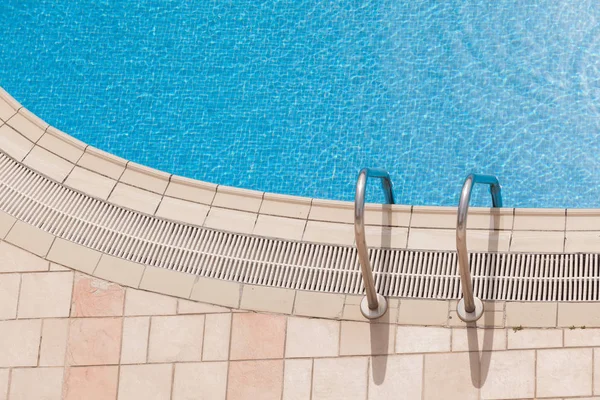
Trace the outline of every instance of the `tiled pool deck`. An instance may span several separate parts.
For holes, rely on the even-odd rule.
[[[597,303],[524,302],[487,302],[485,317],[469,328],[456,317],[454,300],[390,299],[390,309],[382,319],[368,324],[359,312],[360,296],[256,286],[207,278],[132,262],[69,242],[0,211],[0,399],[221,399],[472,399],[585,398],[600,394],[600,373],[596,369],[600,348],[600,310]],[[214,185],[178,177],[137,165],[90,147],[45,124],[0,90],[0,150],[37,172],[78,191],[139,212],[219,230],[317,243],[353,245],[352,204],[268,194]],[[600,244],[600,210],[572,210],[472,209],[469,221],[469,249],[479,251],[525,252],[597,252]],[[369,245],[411,249],[454,250],[456,210],[452,208],[371,205],[366,212]]]

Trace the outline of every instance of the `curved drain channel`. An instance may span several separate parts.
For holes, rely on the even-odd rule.
[[[39,174],[0,152],[0,210],[56,236],[113,256],[148,265],[209,277],[246,283],[295,289],[352,294],[363,294],[363,289],[356,249],[348,246],[326,245],[275,239],[219,231],[175,222],[119,207],[68,188]],[[468,256],[472,271],[475,296],[489,300],[535,301],[599,301],[600,286],[599,254],[530,254],[508,253],[472,253]],[[458,299],[461,293],[456,253],[447,251],[421,251],[398,249],[369,249],[369,255],[378,292],[385,296],[442,299]]]

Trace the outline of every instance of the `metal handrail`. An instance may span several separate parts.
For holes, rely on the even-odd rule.
[[[492,198],[492,204],[494,208],[498,207],[502,207],[501,187],[498,180],[495,176],[487,175],[471,174],[465,179],[460,197],[457,216],[456,241],[459,265],[460,277],[462,285],[463,297],[459,302],[457,308],[457,314],[464,322],[473,322],[479,319],[483,313],[483,304],[481,300],[474,296],[468,256],[466,232],[469,203],[471,195],[473,184],[478,183],[490,185],[490,191]]]
[[[377,294],[375,287],[372,271],[369,260],[368,250],[366,245],[366,241],[364,223],[364,214],[365,192],[367,181],[369,177],[380,178],[382,181],[382,187],[388,204],[394,204],[394,199],[391,180],[389,175],[385,170],[379,169],[364,168],[359,173],[356,185],[355,203],[354,224],[355,237],[358,254],[366,295],[361,302],[361,312],[367,318],[372,319],[381,317],[387,311],[387,300],[381,295]]]

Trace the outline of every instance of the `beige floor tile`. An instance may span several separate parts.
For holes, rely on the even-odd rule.
[[[471,251],[496,252],[506,252],[509,250],[511,235],[510,231],[470,230],[467,231],[467,236],[468,250]]]
[[[145,270],[144,274],[140,283],[140,289],[156,292],[168,295],[186,298],[189,298],[196,278],[196,276],[191,274],[158,267],[147,266]]]
[[[228,366],[226,362],[213,362],[209,363],[183,363],[175,365],[175,369],[172,400],[225,400],[227,387],[227,374]]]
[[[373,357],[370,364],[369,373],[369,385],[368,396],[369,400],[390,399],[398,398],[401,393],[401,398],[408,399],[421,399],[422,393],[423,363],[423,356],[419,355],[406,355],[408,356]]]
[[[281,195],[272,193],[265,193],[261,205],[259,212],[262,214],[302,219],[307,219],[310,209],[312,199],[302,197]]]
[[[67,160],[72,163],[76,163],[82,155],[87,145],[71,136],[53,127],[48,127],[45,134],[38,140],[37,144],[49,151]]]
[[[62,183],[74,167],[74,165],[68,161],[46,150],[39,146],[35,146],[23,161],[24,164],[50,178]]]
[[[99,278],[131,287],[138,287],[145,269],[143,265],[125,260],[120,258],[110,256],[103,254],[93,274]]]
[[[287,289],[254,285],[244,285],[240,307],[247,310],[273,312],[285,314],[291,314],[292,312],[294,301],[295,291],[291,289]]]
[[[0,239],[3,239],[8,233],[16,221],[16,219],[8,214],[2,211],[0,211]],[[0,242],[3,243],[4,245],[4,242]]]
[[[421,206],[413,206],[411,221],[411,228],[456,228],[457,208],[453,207],[443,207]]]
[[[598,314],[598,303],[594,302],[589,302],[585,303],[581,302],[575,303],[558,303],[558,326],[563,327],[569,327],[574,326],[579,327],[583,326],[588,327],[600,327],[600,317]]]
[[[513,230],[536,231],[564,231],[566,226],[566,209],[538,209],[526,208],[520,209],[515,209],[514,225]]]
[[[565,248],[565,252],[600,252],[600,232],[598,231],[574,232],[566,231]]]
[[[243,400],[250,399],[273,400],[280,400],[283,386],[283,360],[263,360],[261,361],[233,361],[229,363],[227,395],[227,400]]]
[[[391,324],[372,324],[363,322],[343,321],[341,323],[340,348],[340,355],[370,355],[393,354],[396,326]]]
[[[451,329],[439,327],[398,326],[397,331],[395,346],[396,353],[415,353],[438,352],[449,352],[451,347]]]
[[[92,274],[100,259],[102,253],[63,239],[56,238],[53,243],[48,254],[47,259],[83,272],[88,274]]]
[[[113,190],[108,200],[111,203],[148,214],[154,214],[161,200],[161,195],[149,191],[118,182]]]
[[[365,224],[369,225],[401,227],[408,227],[410,222],[411,217],[412,207],[408,206],[395,204],[396,205],[367,203],[365,206]]]
[[[213,206],[237,210],[241,210],[256,213],[259,211],[262,202],[263,192],[257,191],[225,186],[218,186],[217,191],[212,203]]]
[[[241,285],[238,283],[208,278],[198,277],[196,282],[192,290],[191,299],[217,305],[236,308],[239,307],[240,301],[240,291]]]
[[[37,364],[41,330],[41,320],[24,320],[22,321],[14,320],[8,321],[0,321],[0,336],[3,340],[0,340],[0,367],[36,366]]]
[[[171,315],[176,314],[177,304],[177,299],[169,296],[131,288],[127,288],[125,303],[125,315],[128,316],[155,315]]]
[[[209,206],[188,201],[164,196],[157,211],[156,215],[160,217],[191,224],[201,226],[203,225],[210,208]]]
[[[119,400],[162,400],[169,399],[171,394],[172,370],[173,366],[170,364],[147,364],[145,365],[128,365],[120,367],[118,397]]]
[[[475,353],[455,353],[451,354],[429,354],[425,355],[424,367],[423,400],[448,400],[452,399],[461,400],[479,399],[480,374],[479,355]]]
[[[165,191],[169,181],[169,174],[138,164],[131,162],[129,162],[125,170],[119,180],[124,183],[144,189],[159,194],[163,194]]]
[[[0,320],[7,319],[15,319],[17,314],[17,304],[19,296],[19,291],[21,278],[21,274],[0,274]]]
[[[8,400],[9,376],[10,369],[0,369],[0,400]]]
[[[5,94],[3,90],[0,93],[0,120],[6,121],[12,117],[17,111],[21,106],[16,104],[13,104],[12,100],[8,100],[4,98]]]
[[[67,347],[67,365],[97,365],[118,364],[121,345],[122,325],[122,318],[70,318],[69,337]]]
[[[566,231],[597,231],[600,224],[600,212],[596,209],[567,209],[566,226]]]
[[[587,328],[583,329],[581,327],[577,327],[574,329],[570,328],[564,330],[564,347],[593,347],[600,346],[600,329],[591,329]]]
[[[48,271],[49,267],[49,263],[45,260],[17,247],[4,242],[0,242],[0,253],[2,256],[2,262],[0,262],[0,272],[31,272]]]
[[[512,230],[514,218],[514,209],[510,208],[469,207],[468,226],[469,229],[503,230]]]
[[[535,394],[535,351],[508,351],[506,352],[484,353],[481,359],[481,378],[482,382],[481,393],[481,399],[514,399],[533,398]]]
[[[562,347],[563,333],[561,329],[537,329],[525,328],[521,330],[507,329],[507,349],[526,349]]]
[[[556,327],[557,303],[543,303],[521,302],[506,302],[506,327]]]
[[[11,382],[9,400],[61,400],[62,396],[63,374],[63,368],[58,368],[25,368],[13,369],[11,375]]]
[[[310,400],[311,392],[312,368],[313,361],[309,359],[292,359],[290,360],[285,360],[283,393],[282,400]]]
[[[9,125],[35,143],[43,134],[49,125],[33,114],[24,108],[21,108],[18,113],[13,116],[7,123]]]
[[[267,237],[281,238],[293,240],[301,240],[306,224],[306,220],[266,215],[258,215],[258,217],[252,233],[255,235]]]
[[[217,306],[200,302],[178,299],[178,305],[177,314],[200,314],[221,313],[225,313],[230,312],[230,309],[225,307]]]
[[[121,351],[120,360],[121,364],[134,364],[145,363],[147,359],[148,342],[150,326],[150,317],[126,317],[123,321],[122,348]]]
[[[153,317],[151,322],[148,355],[148,362],[154,362],[191,361],[201,361],[202,355],[202,345],[205,317],[201,315],[183,315],[181,316],[175,316]]]
[[[447,301],[439,300],[411,299],[402,299],[400,305],[399,317],[398,321],[400,324],[421,325],[445,325],[448,318],[448,308],[449,306]]]
[[[71,172],[65,181],[65,185],[72,188],[80,191],[97,198],[104,200],[106,200],[115,186],[117,181],[86,169],[76,166]]]
[[[318,317],[334,319],[340,318],[342,315],[344,304],[345,296],[340,294],[324,293],[319,292],[303,291],[300,290],[296,292],[296,296],[294,304],[294,314],[296,315]]]
[[[329,244],[350,245],[354,244],[354,228],[352,224],[347,224],[328,222],[314,221],[308,220],[302,240],[306,242],[325,243]]]
[[[204,227],[232,232],[249,234],[252,233],[257,218],[257,214],[243,211],[233,210],[216,207],[212,206],[204,223]]]
[[[537,231],[513,231],[510,250],[512,252],[540,252],[559,253],[564,251],[564,243],[565,233],[560,231],[555,232]]]
[[[588,396],[592,394],[592,349],[558,349],[554,350],[537,350],[537,397],[568,396]]]
[[[230,312],[225,314],[212,314],[206,315],[205,320],[204,339],[202,361],[224,361],[229,359],[230,338],[232,314]]]
[[[23,274],[22,278],[19,302],[18,318],[37,318],[60,317],[69,317],[71,302],[71,295],[73,284],[73,272],[49,272],[47,273]]]
[[[353,224],[354,220],[354,207],[352,203],[342,201],[319,199],[313,199],[308,217],[309,220],[317,221],[334,222],[346,224]]]
[[[410,249],[427,250],[456,250],[456,233],[455,229],[435,229],[413,228],[411,227],[409,234],[407,247]]]
[[[76,274],[73,290],[73,295],[71,311],[71,316],[76,317],[90,317],[113,316],[119,316],[123,315],[125,289],[119,285],[86,275],[80,274]]]
[[[32,148],[33,148],[34,144],[9,126],[7,124],[0,126],[0,148],[4,152],[18,161],[22,161]]]
[[[172,175],[171,180],[166,190],[165,195],[207,205],[211,205],[216,193],[217,185],[211,183],[199,181],[183,177]]]
[[[283,358],[286,322],[286,317],[277,315],[249,313],[233,314],[230,360],[237,360]]]
[[[88,146],[82,157],[78,160],[77,164],[83,167],[116,180],[121,176],[125,168],[127,161],[113,155],[92,147]]]
[[[285,358],[312,357],[329,357],[338,355],[340,324],[338,321],[334,321],[315,319],[288,317]]]
[[[366,226],[365,228],[366,242],[368,247],[387,248],[407,248],[408,228],[399,227],[377,226]]]
[[[69,268],[56,263],[51,262],[50,265],[49,271],[54,272],[59,272],[69,271],[73,270]]]
[[[66,317],[63,319],[46,319],[43,321],[39,363],[40,366],[63,366],[65,362],[65,356],[68,337],[69,321]]]
[[[506,349],[506,329],[500,329],[459,328],[452,328],[452,352],[471,351],[469,352],[476,351],[480,352],[483,351],[502,350]]]
[[[347,358],[325,359],[318,359],[314,360],[313,374],[313,381],[312,400],[318,400],[342,399],[347,400],[362,400],[366,398],[367,394],[367,380],[368,357],[349,357]]]
[[[44,257],[48,252],[54,239],[54,236],[33,226],[20,221],[17,221],[12,228],[6,237],[6,241],[7,241],[21,248],[31,252],[39,256]]]
[[[79,400],[83,399],[90,400],[115,400],[117,395],[118,377],[118,366],[95,366],[93,367],[70,367],[66,369],[63,390],[63,400]]]

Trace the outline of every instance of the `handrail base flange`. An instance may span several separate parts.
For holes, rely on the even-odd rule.
[[[368,305],[368,300],[366,296],[361,300],[360,309],[363,316],[368,319],[374,319],[382,317],[386,313],[388,306],[387,301],[383,295],[377,294],[378,305],[378,309],[370,309]]]
[[[474,297],[475,309],[473,312],[466,312],[465,308],[464,297],[458,302],[457,309],[457,313],[460,319],[465,322],[474,322],[478,320],[483,314],[484,306],[482,302],[478,297]]]

